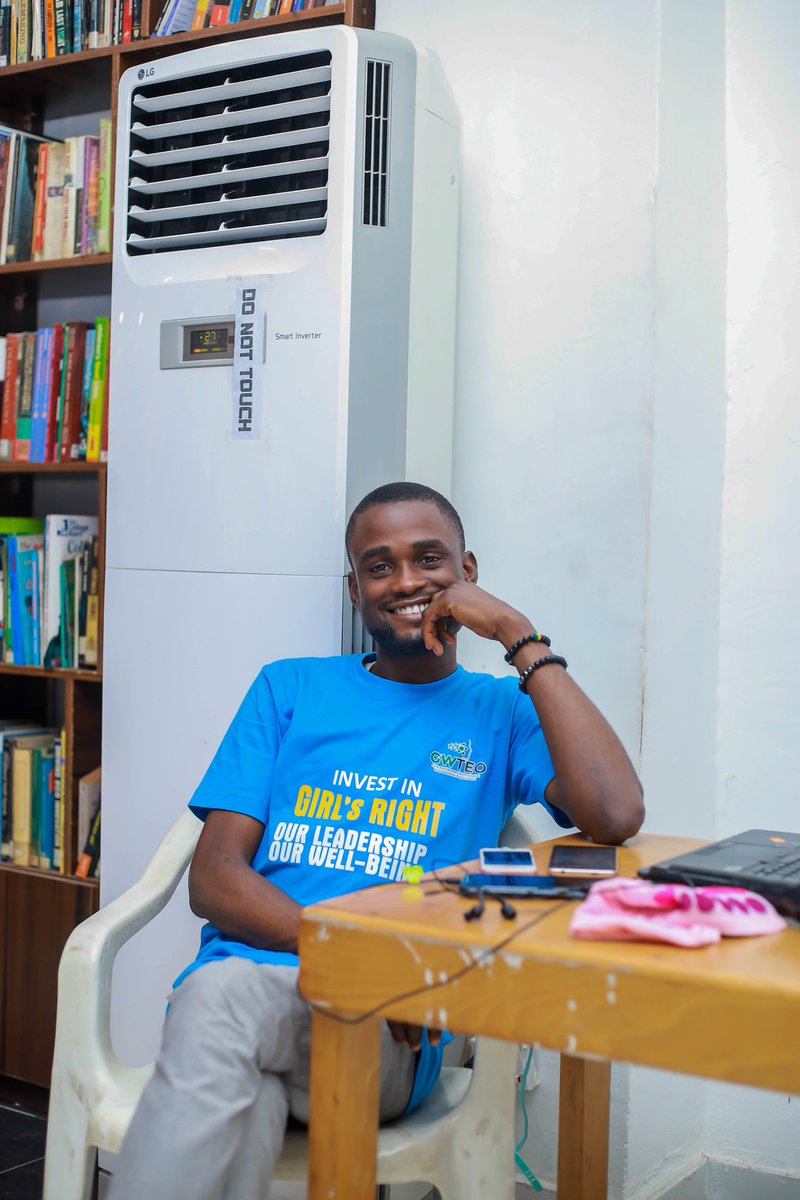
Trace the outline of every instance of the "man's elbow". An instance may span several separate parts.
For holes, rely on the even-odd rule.
[[[188,895],[190,908],[193,914],[203,919],[209,919],[208,900],[208,889],[205,871],[194,864],[194,860],[190,867],[188,877]]]
[[[608,844],[620,844],[638,833],[644,821],[645,815],[645,808],[642,789],[637,779],[637,787],[623,800],[618,800],[604,815],[602,822],[602,841]],[[595,835],[593,840],[600,840]]]

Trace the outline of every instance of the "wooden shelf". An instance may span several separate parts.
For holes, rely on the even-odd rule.
[[[7,460],[0,460],[0,474],[22,474],[29,475],[36,474],[57,476],[76,474],[104,474],[107,469],[107,462],[66,461],[62,462],[34,462]]]
[[[281,32],[305,27],[344,23],[350,7],[363,11],[365,22],[374,9],[374,0],[369,3],[349,4],[345,2],[311,10],[251,20],[229,25],[175,34],[164,37],[149,37],[136,41],[0,68],[0,82],[11,77],[45,71],[59,72],[107,58],[148,55],[153,51],[172,52],[173,48],[205,43],[210,40],[223,40],[232,35],[251,35],[272,30]]]
[[[11,862],[1,861],[0,866],[0,871],[65,884],[70,884],[95,890],[99,890],[99,879],[95,878],[87,879],[71,875],[61,874],[56,871],[43,870],[38,868],[20,866]]]
[[[75,669],[47,668],[29,665],[18,665],[7,663],[0,663],[0,674],[34,677],[51,678],[64,680],[69,679],[75,679],[81,681],[98,683],[102,681],[102,671],[90,669]]]
[[[99,881],[0,862],[0,1072],[45,1087],[50,1078],[55,1023],[58,964],[65,941],[74,927],[99,907]],[[284,32],[335,26],[374,28],[375,0],[345,0],[322,8],[155,38],[0,68],[0,121],[25,131],[41,133],[54,115],[68,120],[83,133],[87,114],[110,114],[112,125],[112,180],[120,76],[125,70],[196,47]],[[102,749],[102,671],[0,665],[3,716],[12,715],[42,727],[64,727],[62,786],[64,806],[64,865],[72,871],[78,859],[77,826],[80,778],[100,764]],[[88,293],[109,291],[111,254],[0,265],[0,317],[0,332],[28,330],[46,322],[69,319],[73,294],[86,306]],[[28,463],[0,461],[0,512],[23,516],[39,510],[40,479],[71,479],[72,491],[86,493],[88,483],[96,483],[99,530],[99,602],[98,661],[102,664],[104,591],[107,463],[99,462]],[[142,0],[142,28],[150,35],[165,0]],[[38,309],[40,299],[47,299],[41,314]]]
[[[110,267],[112,262],[112,255],[108,253],[85,256],[78,256],[51,260],[33,261],[18,263],[9,263],[0,265],[0,275],[25,275],[56,270]]]

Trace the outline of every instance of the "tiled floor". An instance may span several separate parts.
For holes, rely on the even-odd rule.
[[[46,1124],[44,1116],[30,1111],[11,1101],[0,1100],[0,1200],[40,1200],[42,1191]]]

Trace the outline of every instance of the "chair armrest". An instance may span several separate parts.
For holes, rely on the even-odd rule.
[[[532,817],[526,806],[519,805],[513,812],[501,831],[499,839],[499,845],[513,848],[528,846],[541,840],[533,822]]]
[[[66,942],[59,966],[56,1042],[62,1054],[72,1045],[80,1055],[80,1047],[91,1044],[95,1047],[107,1070],[112,1074],[119,1066],[110,1045],[110,1000],[113,965],[119,949],[164,908],[174,892],[192,856],[202,828],[202,822],[187,810],[172,827],[158,847],[142,876],[131,888],[80,924]]]

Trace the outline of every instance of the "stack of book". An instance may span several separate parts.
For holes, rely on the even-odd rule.
[[[0,7],[0,66],[15,65],[37,60],[55,58],[68,54],[139,40],[141,36],[141,0],[2,0]]]
[[[197,30],[213,26],[223,26],[248,20],[299,12],[321,7],[328,3],[336,3],[340,0],[167,0],[156,25],[152,36],[166,36],[191,29]]]
[[[50,260],[109,252],[111,224],[111,120],[101,117],[99,134],[69,137],[63,142],[44,138],[0,125],[0,264]]]
[[[57,730],[22,722],[2,721],[0,725],[0,786],[2,798],[2,858],[19,866],[33,866],[46,870],[62,871],[64,830],[61,785],[64,746],[62,736]]]
[[[0,619],[0,661],[15,665],[44,667],[50,669],[97,669],[98,663],[99,602],[98,523],[97,517],[52,514],[43,518],[0,517],[0,593],[2,600]]]
[[[16,865],[65,874],[67,864],[66,789],[63,785],[66,753],[66,732],[11,719],[0,721],[0,799],[2,803],[2,859]],[[97,768],[79,779],[76,838],[76,875],[86,878],[99,877],[101,768]]]
[[[105,461],[107,454],[109,319],[99,316],[93,325],[78,320],[40,329],[35,332],[12,333],[0,338],[0,459],[28,462]]]

